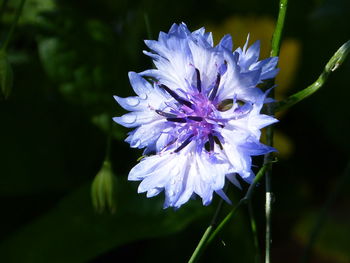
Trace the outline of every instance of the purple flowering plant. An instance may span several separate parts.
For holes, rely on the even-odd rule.
[[[129,79],[136,96],[124,98],[114,97],[121,107],[130,112],[112,119],[117,123],[128,128],[133,128],[126,139],[132,148],[144,149],[144,154],[139,162],[131,170],[128,176],[129,181],[141,181],[138,187],[138,193],[146,193],[146,197],[153,197],[164,191],[165,197],[164,208],[172,207],[177,209],[194,197],[199,196],[205,206],[212,202],[214,192],[231,205],[231,202],[224,190],[225,183],[229,182],[240,188],[242,180],[249,184],[248,190],[221,222],[217,224],[217,218],[222,207],[220,202],[211,222],[200,240],[189,261],[196,262],[201,254],[232,217],[241,205],[247,204],[254,238],[256,260],[259,262],[260,250],[255,220],[252,211],[252,196],[259,181],[265,177],[265,262],[270,262],[272,193],[271,188],[271,172],[273,160],[273,139],[272,124],[277,122],[274,113],[288,108],[311,95],[324,85],[329,75],[341,65],[350,51],[350,40],[341,46],[326,65],[321,75],[313,84],[282,101],[276,102],[271,91],[278,69],[277,64],[287,5],[287,0],[280,0],[279,13],[271,43],[270,58],[259,60],[260,45],[258,41],[249,46],[249,34],[245,46],[233,49],[231,35],[225,35],[218,44],[214,46],[212,34],[203,28],[191,32],[184,23],[172,25],[168,33],[160,32],[158,40],[145,40],[148,50],[143,52],[153,60],[155,68],[138,73],[130,72]],[[264,161],[256,176],[252,170],[252,156],[264,155]],[[266,145],[261,143],[261,130],[266,127]],[[262,90],[260,86],[267,86],[268,90]]]
[[[142,181],[137,189],[139,193],[147,192],[147,197],[152,197],[164,191],[165,195],[164,207],[173,207],[178,208],[194,196],[200,196],[204,205],[211,204],[214,191],[230,204],[230,201],[223,190],[226,178],[233,184],[240,187],[237,175],[250,184],[255,176],[252,170],[252,156],[262,155],[276,150],[260,142],[261,128],[277,122],[276,118],[260,113],[264,103],[273,101],[267,97],[268,91],[264,92],[256,86],[267,80],[275,77],[278,71],[276,67],[279,58],[272,57],[259,61],[260,45],[259,41],[248,47],[249,36],[244,47],[233,50],[231,35],[224,36],[218,45],[214,46],[212,34],[203,28],[191,32],[183,22],[182,24],[173,24],[168,33],[160,32],[158,41],[148,40],[144,41],[150,50],[143,52],[153,59],[156,68],[139,73],[129,72],[130,84],[138,96],[123,98],[115,96],[116,101],[125,109],[131,112],[119,117],[115,117],[114,121],[126,127],[135,129],[130,132],[126,140],[132,148],[144,148],[144,158],[130,171],[128,179],[132,181]]]

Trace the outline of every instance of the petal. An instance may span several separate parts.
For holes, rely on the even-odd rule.
[[[122,98],[117,96],[114,96],[114,99],[118,102],[120,106],[129,111],[138,111],[142,110],[147,109],[147,104],[146,106],[145,100],[143,100],[140,98],[135,96],[133,97]]]
[[[261,75],[261,79],[263,80],[273,78],[275,77],[279,70],[279,69],[276,68],[278,61],[278,57],[271,57],[266,59],[265,59],[256,63],[252,65],[250,69],[252,70],[256,69],[261,68],[262,72]]]
[[[226,49],[230,51],[232,51],[233,46],[232,39],[231,35],[227,34],[220,40],[220,44],[219,42],[218,46]]]
[[[169,127],[168,121],[167,123],[165,119],[159,119],[159,120],[148,123],[141,126],[134,130],[132,134],[131,133],[127,139],[127,140],[132,148],[144,148],[148,146],[148,145],[152,145],[158,139],[162,133],[162,131],[166,129],[168,125]]]
[[[162,191],[164,190],[161,188],[154,188],[147,191],[147,198],[153,197],[157,195]]]
[[[243,174],[243,176],[250,171],[251,167],[251,157],[247,154],[242,151],[236,144],[232,143],[232,140],[227,136],[227,132],[222,133],[222,134],[225,139],[225,143],[223,145],[224,152],[227,157],[228,161],[230,162],[233,167],[234,170],[242,176]]]
[[[259,57],[260,51],[260,41],[258,40],[252,45],[248,48],[246,52],[241,55],[239,65],[246,70],[248,70],[250,66],[251,65],[256,62],[257,62]]]
[[[252,183],[255,177],[255,175],[250,169],[249,171],[245,171],[239,172],[240,175],[243,180],[250,184]]]
[[[257,141],[248,141],[243,144],[242,144],[238,147],[246,154],[253,156],[263,155],[270,152],[275,152],[276,150],[275,148],[265,145]]]
[[[224,200],[229,204],[231,205],[232,203],[223,190],[216,190],[215,192]]]
[[[136,94],[140,96],[141,98],[146,99],[148,94],[153,90],[152,85],[138,74],[134,72],[129,72],[129,78],[131,85],[133,88]]]
[[[242,190],[242,188],[236,176],[238,174],[234,173],[230,173],[226,175],[226,176],[230,182],[236,186],[240,189]]]
[[[114,117],[113,120],[114,121],[123,126],[129,128],[136,127],[146,123],[148,123],[156,119],[157,117],[155,112],[151,111],[139,111],[135,112],[132,112],[125,114],[120,117]]]
[[[182,190],[178,196],[176,201],[173,206],[177,208],[178,208],[189,200],[193,194],[193,190],[195,179],[198,174],[198,172],[196,168],[192,165],[190,165],[187,174],[185,171],[184,175],[183,180],[181,183]]]
[[[244,87],[254,87],[260,82],[261,70],[262,69],[256,69],[258,70],[253,70],[242,73],[239,75],[240,81],[240,85]]]
[[[279,121],[273,117],[272,117],[268,115],[263,114],[259,114],[259,115],[252,116],[250,120],[251,125],[255,127],[256,129],[260,129],[270,125]]]

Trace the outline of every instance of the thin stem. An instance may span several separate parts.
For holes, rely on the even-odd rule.
[[[16,12],[15,20],[13,22],[10,29],[9,33],[8,33],[6,38],[1,48],[2,51],[6,51],[7,48],[11,39],[12,39],[13,34],[18,22],[20,16],[22,12],[25,1],[26,0],[21,0],[20,4]]]
[[[265,208],[266,227],[265,232],[265,263],[270,263],[271,241],[271,227],[272,205],[272,191],[271,182],[272,166],[269,166],[265,174],[265,201],[266,199]],[[275,29],[272,39],[270,56],[278,56],[279,54],[281,41],[285,20],[287,8],[288,0],[280,0],[279,7],[279,11]],[[273,126],[269,126],[266,131],[266,137],[267,145],[273,146]],[[271,163],[273,157],[272,153],[267,153],[264,158],[264,164]],[[268,104],[267,109],[267,114],[274,117],[274,108],[272,104]],[[269,95],[274,99],[274,91]],[[274,84],[274,79],[272,82],[272,87]]]
[[[151,25],[150,27],[150,22],[149,18],[148,13],[145,12],[144,14],[144,18],[146,27],[147,35],[148,39],[153,39],[152,34]]]
[[[190,259],[188,262],[188,263],[192,263],[197,262],[197,261],[204,250],[206,248],[207,244],[207,240],[211,233],[213,229],[213,227],[211,224],[206,230],[197,246]]]
[[[223,220],[214,231],[215,232],[211,233],[213,229],[212,225],[208,227],[198,245],[191,257],[189,262],[192,263],[198,260],[200,255],[203,251],[212,241],[223,228],[227,223],[233,216],[241,205],[247,202],[251,197],[254,191],[257,182],[262,178],[265,172],[268,177],[269,173],[265,171],[271,167],[270,165],[272,162],[272,155],[267,155],[264,161],[264,165],[263,166],[258,173],[253,182],[250,186],[246,194]],[[278,56],[281,36],[283,29],[287,5],[287,0],[281,0],[279,13],[275,32],[272,39],[272,47],[271,56]],[[268,138],[267,141],[271,141],[270,145],[272,145],[273,131],[271,129],[267,131]],[[270,111],[268,108],[268,115],[270,112],[273,116],[273,108],[270,104]]]
[[[108,160],[109,162],[111,155],[111,151],[112,137],[113,125],[112,118],[108,118],[110,119],[108,130],[106,146],[105,160]]]
[[[266,220],[265,237],[265,263],[269,263],[270,261],[271,244],[272,240],[271,236],[271,214],[272,210],[271,208],[272,204],[272,200],[271,195],[272,197],[271,184],[271,171],[267,171],[265,177],[265,185],[266,183],[265,190],[265,216]]]
[[[206,242],[213,229],[215,226],[216,225],[218,216],[222,208],[223,204],[223,199],[220,199],[218,206],[215,212],[210,224],[204,233],[201,239],[191,257],[189,261],[189,263],[191,263],[196,262],[199,258],[201,254],[205,249],[207,245]],[[227,188],[227,184],[224,189],[224,192],[226,192]]]
[[[211,225],[214,226],[217,224],[217,219],[219,215],[219,213],[220,213],[223,206],[224,200],[222,199],[220,199],[219,203],[213,217],[211,221]],[[226,193],[228,186],[227,184],[224,188],[224,192]]]
[[[212,220],[211,224],[206,230],[197,246],[190,259],[189,263],[197,262],[200,256],[206,248],[223,228],[236,212],[239,207],[243,204],[247,203],[247,201],[251,199],[256,188],[257,183],[261,180],[268,166],[270,166],[270,163],[264,164],[255,177],[253,183],[249,186],[248,190],[245,195],[236,205],[231,211],[221,222],[213,233],[213,230],[216,224],[217,217],[221,208],[222,204],[222,200],[221,200]]]
[[[266,170],[271,164],[272,163],[267,163],[269,164],[264,164],[254,179],[253,183],[250,185],[246,194],[237,204],[231,211],[221,222],[215,230],[210,236],[207,241],[207,245],[212,242],[212,241],[218,234],[233,216],[241,205],[246,203],[251,199],[256,188],[257,183],[262,179]]]
[[[334,189],[329,195],[322,209],[319,214],[317,219],[311,231],[310,238],[305,249],[301,262],[304,263],[308,262],[308,261],[310,257],[311,251],[317,239],[319,233],[327,217],[327,214],[334,203],[340,192],[345,184],[346,181],[350,175],[350,159],[343,173],[338,179],[336,183],[336,185]]]
[[[312,84],[306,88],[292,95],[285,100],[275,104],[275,111],[281,111],[289,108],[295,104],[299,102],[308,97],[318,90],[324,85],[328,78],[330,74],[338,68],[345,60],[350,51],[350,39],[340,47],[331,58],[325,66],[323,71],[316,81]]]
[[[272,37],[271,48],[270,56],[277,56],[279,55],[281,39],[284,26],[285,19],[287,8],[288,0],[280,0],[279,7],[279,11],[275,29],[274,33]]]
[[[260,263],[261,258],[260,251],[259,243],[258,238],[257,227],[254,215],[254,213],[252,205],[252,201],[253,200],[249,199],[248,204],[248,209],[250,220],[253,237],[255,250],[255,263]]]
[[[224,218],[215,230],[209,237],[207,241],[206,245],[210,244],[213,240],[223,228],[228,222],[235,214],[240,206],[244,204],[247,201],[244,199],[245,198],[241,199],[225,218]]]

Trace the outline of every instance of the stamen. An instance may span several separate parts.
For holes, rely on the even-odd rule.
[[[186,118],[191,120],[200,122],[203,121],[203,118],[198,116],[189,116]]]
[[[176,118],[170,117],[172,118],[167,118],[167,121],[176,122],[182,123],[186,123],[187,122],[186,118]]]
[[[219,74],[218,72],[215,84],[213,88],[209,97],[209,100],[212,101],[215,97],[217,93],[221,78],[220,72]]]
[[[195,72],[196,70],[197,82],[197,88],[200,93],[201,91],[201,82],[200,73],[198,69],[196,67]]]
[[[185,105],[190,108],[194,107],[193,106],[193,104],[187,100],[181,97],[175,92],[171,90],[171,89],[166,86],[162,84],[160,84],[159,87],[162,88],[168,92],[169,94],[170,95],[177,101],[181,104]]]
[[[212,134],[210,134],[212,133],[208,134],[209,143],[210,147],[210,151],[213,151],[214,149],[214,138]]]
[[[184,148],[190,143],[192,138],[194,136],[193,134],[191,135],[174,151],[176,153],[183,149]]]
[[[214,138],[215,143],[219,145],[220,149],[223,150],[223,146],[222,146],[221,142],[217,136],[212,137]]]
[[[176,118],[177,116],[177,115],[165,112],[159,110],[155,110],[156,113],[164,117],[169,118]]]

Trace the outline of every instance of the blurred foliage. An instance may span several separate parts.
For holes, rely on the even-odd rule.
[[[192,221],[197,219],[204,214],[208,213],[208,209],[201,209],[201,205],[197,202],[178,211],[167,210],[163,212],[161,208],[163,200],[161,198],[149,200],[135,194],[135,188],[123,178],[118,181],[119,189],[117,198],[118,202],[118,208],[114,216],[96,214],[92,208],[89,196],[90,185],[84,185],[64,198],[49,212],[21,229],[0,246],[1,259],[5,262],[67,262],[84,262],[100,254],[118,246],[146,238],[153,238],[180,231]]]
[[[133,94],[127,79],[127,71],[141,71],[151,67],[151,62],[141,51],[146,48],[142,40],[148,38],[145,20],[146,16],[154,39],[160,30],[167,31],[172,23],[184,21],[193,30],[203,26],[213,31],[216,43],[226,33],[231,33],[236,47],[242,45],[250,32],[250,43],[261,39],[262,57],[268,57],[271,37],[278,8],[278,0],[227,1],[165,1],[143,0],[129,1],[97,0],[27,0],[12,40],[5,55],[0,56],[0,81],[2,94],[8,92],[10,64],[14,74],[12,93],[8,100],[0,99],[0,177],[0,196],[2,211],[0,234],[0,262],[116,262],[127,255],[129,262],[183,262],[188,259],[213,214],[218,198],[208,207],[202,207],[200,200],[193,200],[178,211],[162,209],[163,196],[151,199],[136,193],[136,183],[127,182],[126,175],[141,154],[123,142],[128,130],[114,124],[112,129],[111,162],[110,172],[116,175],[116,210],[114,215],[94,213],[90,198],[90,187],[104,160],[111,118],[125,112],[114,102],[113,95],[128,96]],[[302,255],[309,228],[324,200],[324,196],[329,193],[350,154],[350,109],[347,105],[350,94],[348,79],[350,64],[348,59],[317,94],[279,116],[275,138],[280,160],[274,168],[273,186],[275,194],[273,225],[273,262],[297,262]],[[281,71],[277,79],[276,96],[281,99],[311,84],[321,72],[324,65],[340,45],[349,39],[350,2],[346,0],[290,1],[280,59]],[[312,263],[350,262],[349,248],[350,195],[343,193],[338,205],[334,206],[314,251]],[[217,241],[210,246],[202,262],[253,262],[253,243],[246,212],[242,210]],[[20,0],[2,0],[0,4],[0,42],[5,40]],[[254,197],[254,201],[261,244],[263,244],[264,200],[262,183]],[[228,195],[236,201],[242,192],[230,188]],[[222,217],[231,207],[226,205]]]
[[[314,247],[315,254],[331,262],[336,262],[345,263],[349,262],[350,254],[349,245],[350,237],[350,226],[347,220],[345,220],[338,216],[333,215],[327,219],[326,225],[322,226],[320,235]],[[318,214],[316,211],[311,211],[303,217],[300,222],[297,223],[295,231],[295,238],[302,244],[306,245],[308,241],[308,235],[315,221],[317,220]]]
[[[2,95],[6,100],[10,95],[11,91],[13,82],[13,75],[12,68],[8,60],[7,55],[5,51],[1,50],[0,53],[0,86]]]

